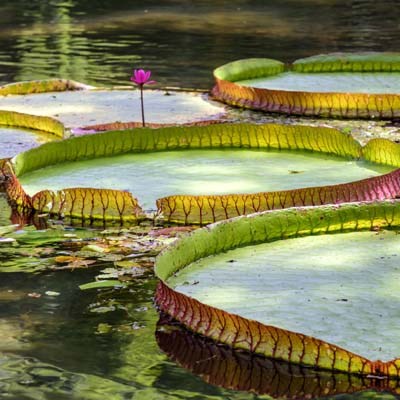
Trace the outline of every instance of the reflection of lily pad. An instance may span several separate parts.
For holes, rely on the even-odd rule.
[[[230,389],[253,392],[260,395],[267,395],[278,399],[337,399],[339,395],[361,392],[359,397],[371,399],[375,397],[374,389],[390,391],[395,395],[399,385],[393,381],[386,386],[382,386],[382,380],[368,379],[358,376],[350,376],[344,373],[317,370],[287,363],[282,361],[258,357],[246,352],[240,352],[215,343],[205,338],[188,331],[175,323],[171,324],[165,316],[158,323],[156,334],[157,342],[161,350],[167,354],[170,359],[210,384]],[[366,393],[367,388],[371,390]]]
[[[400,115],[400,53],[377,53],[343,54],[336,54],[316,56],[295,61],[291,66],[287,67],[279,61],[268,59],[252,59],[236,61],[217,68],[214,73],[217,82],[212,92],[216,98],[229,104],[262,110],[302,115],[314,115],[371,118],[392,118]]]
[[[4,194],[0,193],[0,226],[6,226],[10,224],[10,221],[11,209]]]
[[[205,257],[254,244],[305,235],[374,229],[400,226],[400,202],[383,202],[292,210],[283,210],[234,219],[213,225],[206,229],[196,231],[165,250],[157,259],[156,273],[163,280],[158,289],[156,300],[161,309],[194,331],[231,346],[291,362],[354,373],[398,376],[399,359],[388,360],[400,354],[392,329],[395,319],[390,319],[390,307],[396,308],[397,291],[395,278],[397,237],[392,233],[368,233],[352,234],[368,256],[356,258],[353,250],[333,252],[337,246],[346,249],[348,236],[342,236],[297,239],[279,244],[287,249],[283,258],[278,256],[280,246],[266,245],[234,251],[223,256],[221,267],[226,271],[222,280],[214,276],[206,285],[202,284],[202,273],[188,275],[183,268],[192,268],[192,263]],[[200,281],[197,285],[190,286],[182,285],[178,291],[171,288],[169,282],[180,269],[182,282],[190,279]],[[380,344],[377,335],[381,335],[382,341],[391,340],[392,346],[385,343],[386,350],[371,349],[371,337],[374,346]],[[375,313],[375,324],[378,330],[372,338],[365,329],[373,333],[368,313]],[[359,312],[348,326],[345,321],[350,307]],[[375,291],[375,304],[368,303],[367,297],[371,295],[371,284]],[[298,258],[305,261],[297,265],[291,242],[298,250]],[[384,357],[386,361],[370,361],[362,356],[374,358],[378,355]],[[331,259],[325,251],[331,240],[333,244]],[[379,275],[373,270],[377,262],[383,264]],[[268,276],[275,285],[274,290],[267,286]],[[183,293],[197,291],[196,299]],[[391,336],[389,340],[381,331],[382,326]],[[392,243],[381,250],[382,240]],[[273,297],[268,304],[265,300],[270,291]],[[332,270],[339,276],[339,284],[332,275]],[[343,284],[349,276],[353,277],[350,283]],[[372,267],[372,276],[364,276]],[[255,262],[257,255],[262,253],[259,261]],[[201,265],[206,265],[211,259],[206,259]],[[384,320],[386,314],[389,318],[381,324],[380,319]],[[234,278],[237,269],[239,282]],[[231,307],[235,299],[239,299],[236,305]],[[317,321],[315,315],[326,320]],[[247,253],[244,260],[240,251]],[[337,342],[347,348],[339,347]],[[295,269],[301,268],[301,274]]]

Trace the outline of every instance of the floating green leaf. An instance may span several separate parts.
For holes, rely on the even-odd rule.
[[[60,79],[48,79],[46,80],[26,81],[13,83],[0,86],[0,96],[15,95],[20,95],[34,93],[52,92],[72,90],[81,90],[90,88],[90,86],[70,80]]]
[[[246,350],[269,357],[325,369],[345,371],[349,373],[400,376],[400,360],[396,359],[385,362],[379,361],[372,361],[334,344],[298,332],[267,324],[240,314],[231,313],[222,308],[218,308],[172,289],[165,281],[172,277],[175,273],[202,258],[240,247],[287,238],[314,234],[333,233],[400,226],[400,203],[396,201],[388,202],[358,204],[285,210],[257,214],[224,221],[196,231],[180,240],[168,248],[157,258],[156,273],[162,280],[156,293],[156,301],[161,310],[169,314],[191,330],[233,347]],[[218,286],[208,288],[218,291]]]
[[[29,128],[42,131],[51,133],[59,137],[63,138],[65,133],[64,126],[62,123],[53,118],[44,116],[39,116],[27,114],[11,111],[0,110],[0,125],[21,127],[25,128]]]
[[[145,192],[156,193],[145,205],[147,210],[154,210],[153,202],[158,197],[157,210],[167,221],[188,224],[204,224],[239,215],[279,208],[391,198],[399,196],[398,171],[384,175],[348,183],[350,170],[348,164],[344,170],[346,177],[339,181],[340,173],[335,174],[334,185],[313,187],[313,181],[306,182],[305,165],[286,166],[284,176],[293,183],[277,191],[261,184],[257,187],[249,187],[249,177],[246,172],[245,180],[239,177],[233,188],[220,192],[227,183],[225,175],[234,171],[227,165],[223,166],[224,172],[219,182],[214,182],[208,177],[205,184],[197,176],[191,185],[190,178],[184,179],[187,191],[192,186],[193,192],[178,194],[182,183],[180,179],[176,187],[172,186],[171,194],[163,192],[169,181],[162,176],[163,166],[154,164],[158,158],[166,160],[170,155],[178,164],[174,164],[186,174],[190,173],[190,169],[179,164],[186,150],[210,149],[223,151],[243,149],[243,158],[250,149],[254,157],[267,157],[267,150],[283,150],[313,152],[318,155],[328,154],[346,159],[359,159],[357,167],[366,161],[380,162],[395,167],[400,166],[400,160],[397,147],[386,139],[364,148],[350,136],[330,128],[269,124],[261,125],[239,124],[213,124],[208,126],[186,126],[155,129],[141,129],[109,132],[78,137],[46,144],[18,155],[12,161],[4,160],[2,170],[8,196],[14,203],[27,209],[58,216],[77,218],[87,221],[126,221],[136,223],[145,217],[137,199],[129,193],[129,189],[136,194],[136,188],[142,186]],[[117,175],[123,178],[118,187],[109,189],[85,187],[59,188],[53,190],[31,191],[32,197],[25,192],[18,178],[35,171],[43,182],[47,172],[45,167],[59,165],[61,169],[53,167],[55,172],[61,171],[67,162],[74,162],[80,179],[86,174],[90,181],[102,181],[90,172],[88,159],[93,159],[94,167],[100,169],[106,181],[109,174],[101,169],[104,164],[115,163],[109,156],[117,156],[124,160],[141,160],[154,162],[151,167],[142,168],[144,177],[132,177],[130,185],[126,190],[126,166],[124,162]],[[256,169],[262,182],[272,174],[272,168],[263,161]],[[368,177],[377,173],[370,171],[379,167],[365,164]],[[316,178],[319,183],[325,178],[326,173]],[[214,174],[215,169],[206,170],[207,176]],[[194,170],[198,171],[201,165],[192,167],[192,179]],[[391,168],[380,167],[382,172],[388,172]],[[132,168],[133,173],[139,173],[140,168]],[[154,152],[171,152],[153,156]],[[84,172],[78,170],[81,161]],[[66,180],[61,174],[62,186]],[[78,182],[75,186],[87,186]],[[293,171],[304,171],[294,175]],[[154,179],[154,185],[147,184]],[[281,184],[284,179],[277,177]],[[199,153],[187,153],[194,156]],[[151,178],[145,178],[150,172]],[[202,160],[204,165],[210,164]],[[260,176],[263,166],[265,170]],[[284,156],[280,153],[278,159]]]
[[[127,284],[118,280],[100,280],[102,281],[91,282],[84,284],[83,284],[78,287],[82,290],[96,289],[107,288],[121,287],[125,287],[128,285]]]
[[[355,232],[317,237],[311,236],[243,247],[197,261],[170,278],[167,283],[176,290],[209,305],[267,324],[313,336],[369,358],[387,361],[400,354],[400,344],[398,340],[397,309],[396,305],[400,286],[394,278],[398,271],[397,265],[400,260],[400,240],[396,231]],[[188,281],[196,284],[187,285]]]
[[[278,61],[267,59],[254,59],[240,60],[221,66],[214,71],[216,82],[213,92],[215,98],[232,105],[268,111],[302,115],[317,115],[332,117],[381,118],[391,118],[400,116],[400,87],[398,83],[400,75],[400,53],[374,53],[344,54],[338,53],[311,57],[295,61],[292,65],[286,68]]]

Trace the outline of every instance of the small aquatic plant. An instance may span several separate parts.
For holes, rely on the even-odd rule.
[[[144,107],[143,94],[143,86],[146,84],[153,84],[156,82],[152,80],[150,80],[151,75],[151,71],[146,71],[142,69],[134,69],[133,74],[130,79],[133,82],[140,88],[141,107],[142,121],[142,126],[145,127]]]

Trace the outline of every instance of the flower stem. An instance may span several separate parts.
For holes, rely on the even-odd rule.
[[[143,91],[143,85],[140,86],[141,101],[141,105],[142,121],[142,127],[145,127],[145,123],[144,110]]]

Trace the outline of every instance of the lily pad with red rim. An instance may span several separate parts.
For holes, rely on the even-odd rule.
[[[232,105],[259,110],[298,115],[308,115],[330,117],[389,119],[400,116],[400,53],[378,53],[370,52],[368,53],[337,53],[315,56],[298,60],[289,66],[277,60],[263,58],[238,60],[219,67],[214,72],[216,84],[212,92],[216,99]]]
[[[122,220],[133,222],[143,218],[142,203],[146,211],[157,201],[157,209],[168,222],[203,224],[243,214],[277,208],[391,198],[396,197],[399,191],[398,170],[392,170],[400,164],[399,147],[387,140],[370,141],[364,148],[350,136],[329,128],[302,126],[234,124],[115,131],[73,138],[46,144],[18,155],[10,162],[4,160],[2,168],[9,196],[16,204],[42,212],[85,219]]]
[[[400,225],[400,202],[388,201],[292,209],[261,213],[220,222],[191,233],[168,248],[157,258],[155,271],[161,281],[157,290],[156,301],[160,309],[191,330],[224,344],[268,357],[302,365],[363,375],[398,376],[400,366],[396,324],[397,319],[390,319],[389,313],[396,312],[396,269],[398,265],[395,248],[376,245],[376,241],[388,241],[397,246],[396,233],[384,229],[397,229]],[[226,273],[205,285],[201,283],[205,271],[210,273],[217,268],[212,266],[214,257],[220,257]],[[273,251],[280,251],[273,241],[287,249],[293,244],[301,256],[298,260],[287,251],[280,259]],[[240,284],[232,278],[234,295],[227,295],[226,290],[236,269]],[[351,239],[362,245],[359,261]],[[375,271],[374,257],[381,258],[381,270]],[[351,276],[352,280],[335,279],[334,274]],[[275,283],[274,289],[263,285],[269,278]],[[351,324],[345,324],[350,314],[356,317]],[[348,252],[332,252],[339,245]],[[377,302],[368,302],[367,298],[372,295]],[[318,280],[321,276],[324,281],[320,289]],[[193,267],[197,273],[189,273]],[[181,274],[180,285],[176,285]],[[324,235],[318,238],[310,235]],[[254,263],[260,254],[260,261]],[[302,273],[296,274],[296,267]],[[375,292],[371,293],[371,284]]]

